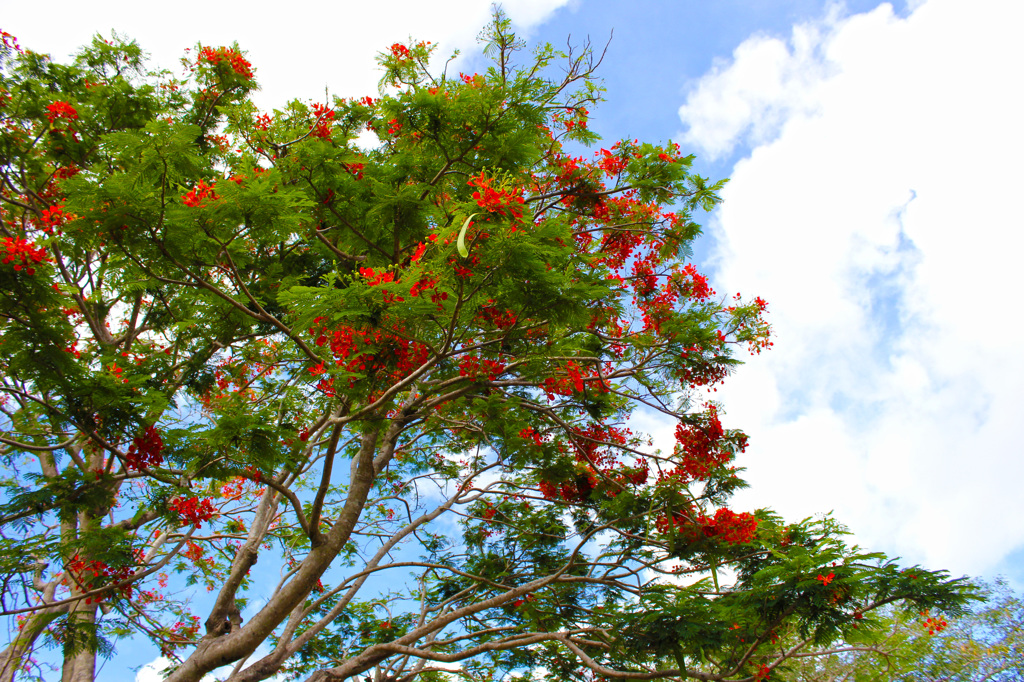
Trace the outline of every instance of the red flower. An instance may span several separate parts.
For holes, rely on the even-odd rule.
[[[506,212],[512,218],[516,220],[522,220],[522,210],[521,206],[524,202],[523,198],[506,191],[491,187],[492,180],[487,179],[482,171],[479,176],[471,177],[467,184],[479,188],[472,195],[477,202],[478,206],[490,212],[505,216]]]
[[[602,149],[596,154],[602,157],[597,164],[609,177],[613,177],[619,174],[625,169],[628,164],[628,160],[614,155],[613,153],[606,149]]]
[[[688,277],[690,281],[682,285],[687,296],[701,300],[714,296],[715,292],[708,284],[706,276],[700,274],[692,264],[687,264],[683,271],[684,276]]]
[[[415,252],[410,258],[411,262],[417,262],[421,259],[424,254],[426,249],[426,245],[423,242],[419,243]]]
[[[200,528],[203,522],[208,521],[216,514],[216,509],[209,498],[200,499],[195,497],[183,498],[179,497],[171,500],[168,506],[178,514],[181,525],[192,525],[196,528]]]
[[[37,248],[33,243],[17,237],[6,237],[0,244],[0,257],[4,264],[14,263],[13,270],[18,271],[24,270],[27,275],[34,275],[35,271],[33,265],[47,260],[45,248]]]
[[[47,106],[47,117],[52,125],[56,119],[74,120],[78,118],[78,113],[70,104],[62,101],[56,101]]]
[[[395,43],[389,48],[393,57],[401,61],[410,58],[410,52],[409,48],[399,43]]]
[[[55,228],[59,230],[66,222],[75,218],[74,214],[64,212],[63,207],[63,203],[44,209],[42,212],[41,221],[43,224],[42,230],[50,235]]]
[[[235,73],[249,79],[253,78],[253,73],[251,63],[246,60],[239,52],[227,47],[221,47],[216,49],[204,47],[200,53],[197,61],[205,61],[213,65],[216,65],[222,62],[226,62]]]
[[[204,199],[208,198],[214,200],[219,199],[214,190],[214,184],[207,185],[205,181],[200,180],[199,184],[193,189],[181,197],[183,201],[187,206],[194,207],[201,207]]]
[[[822,585],[827,587],[833,580],[835,578],[835,574],[831,571],[827,576],[823,576],[819,574],[816,579],[821,581]]]
[[[335,117],[335,113],[331,108],[326,105],[314,103],[313,108],[314,114],[317,118],[311,133],[314,137],[325,139],[329,139],[331,135],[331,123]]]
[[[162,454],[163,443],[154,425],[149,427],[140,435],[135,437],[131,446],[125,457],[125,465],[130,470],[138,471],[160,465],[163,461]]]

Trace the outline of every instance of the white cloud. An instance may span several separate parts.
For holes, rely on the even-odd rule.
[[[740,495],[736,507],[771,506],[796,519],[833,509],[865,545],[959,572],[991,572],[1024,538],[1023,456],[1024,360],[1015,350],[1024,325],[1015,309],[1024,282],[1018,262],[1024,247],[1024,221],[1016,204],[1024,178],[1020,164],[1024,150],[1018,82],[1024,51],[1018,33],[1024,8],[1014,2],[929,0],[901,19],[886,4],[869,13],[845,17],[834,11],[820,22],[795,27],[789,42],[755,35],[699,81],[681,111],[689,142],[711,155],[727,154],[737,145],[753,147],[737,165],[715,218],[717,289],[766,297],[777,336],[774,350],[750,361],[719,393],[729,411],[729,423],[749,430],[753,444],[744,459],[753,488]]]
[[[161,656],[141,668],[136,676],[136,682],[163,682],[164,678],[162,672],[171,665],[170,659]]]
[[[710,158],[718,158],[730,152],[742,136],[758,144],[774,136],[783,122],[796,113],[812,113],[816,105],[807,91],[828,72],[829,64],[820,59],[817,52],[821,43],[820,28],[813,25],[801,25],[794,28],[790,46],[778,39],[767,36],[755,36],[745,41],[734,51],[732,61],[717,59],[711,70],[700,79],[679,111],[680,116],[690,128],[680,139],[689,146],[699,146]]]
[[[260,0],[242,5],[221,0],[207,2],[185,1],[169,7],[124,0],[100,0],[93,2],[53,0],[44,13],[30,3],[16,3],[4,8],[4,30],[18,37],[23,47],[63,60],[99,32],[109,35],[112,28],[137,40],[152,56],[155,65],[180,72],[179,58],[197,42],[218,46],[238,41],[248,53],[263,91],[254,98],[262,108],[279,107],[292,98],[324,100],[324,91],[345,97],[375,95],[379,78],[373,56],[395,42],[405,42],[411,37],[440,44],[439,65],[455,50],[476,50],[476,36],[490,18],[490,0],[447,0],[440,12],[438,4],[413,0],[392,0],[384,6],[366,2],[314,2],[286,9],[279,4]],[[518,30],[526,31],[549,18],[553,12],[571,0],[509,0],[501,3]]]
[[[143,666],[136,675],[135,682],[163,682],[165,678],[165,672],[172,664],[171,660],[165,657],[161,656],[151,662]],[[202,677],[202,682],[217,682],[219,677],[209,674]]]

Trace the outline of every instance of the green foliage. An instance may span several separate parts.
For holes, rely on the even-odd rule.
[[[433,73],[431,44],[393,45],[380,56],[383,76],[379,98],[290,103],[264,114],[251,102],[255,76],[239,47],[197,47],[181,80],[146,68],[140,47],[122,38],[95,41],[68,66],[7,46],[0,56],[0,461],[0,551],[4,615],[14,619],[0,669],[21,671],[41,645],[60,645],[66,675],[92,680],[96,655],[115,655],[114,638],[146,639],[175,662],[170,681],[197,680],[222,666],[237,665],[237,677],[439,679],[455,666],[464,677],[590,679],[595,675],[757,680],[790,664],[786,637],[821,647],[884,629],[870,614],[889,605],[957,613],[972,592],[945,573],[903,568],[845,543],[843,527],[829,518],[786,524],[769,510],[729,510],[730,494],[745,485],[733,463],[748,441],[741,431],[725,428],[708,392],[740,362],[737,353],[770,348],[765,301],[719,297],[687,259],[701,230],[694,217],[718,204],[723,182],[700,178],[678,146],[625,140],[576,158],[564,146],[599,143],[586,121],[600,94],[589,48],[562,54],[543,46],[522,63],[522,45],[499,12],[483,37],[493,65],[480,75]],[[656,445],[634,425],[652,412],[677,425],[674,442]],[[374,147],[355,143],[365,129],[377,134]]]
[[[942,679],[957,682],[988,680],[1007,682],[1020,679],[1024,673],[1024,605],[1003,581],[990,584],[978,583],[984,601],[958,616],[948,618],[932,610],[915,611],[888,607],[861,621],[862,626],[871,624],[864,632],[851,632],[848,637],[830,644],[827,648],[807,651],[818,655],[796,659],[787,665],[789,679],[799,682],[814,682],[837,679],[864,681],[883,679],[913,682]]]

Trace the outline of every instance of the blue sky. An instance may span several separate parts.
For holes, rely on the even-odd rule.
[[[1024,447],[1024,361],[1018,351],[1024,225],[1015,201],[1024,183],[1020,91],[1022,5],[997,0],[824,3],[818,0],[639,1],[627,4],[610,0],[521,0],[504,5],[526,38],[564,46],[567,37],[602,44],[615,32],[599,74],[607,87],[606,102],[595,110],[592,127],[610,143],[620,138],[673,139],[698,156],[702,174],[731,178],[722,208],[709,217],[695,257],[719,291],[766,297],[778,336],[772,352],[751,359],[715,397],[725,404],[729,425],[746,429],[753,439],[743,463],[753,487],[736,498],[736,509],[771,506],[792,519],[834,510],[862,545],[958,574],[1003,575],[1024,586]],[[22,2],[4,9],[4,27],[29,48],[62,58],[96,31],[118,30],[138,39],[157,63],[174,69],[184,46],[238,42],[248,51],[262,85],[260,106],[273,107],[294,96],[323,99],[324,88],[343,96],[374,93],[373,53],[410,35],[464,52],[455,68],[472,72],[482,61],[473,39],[488,16],[488,2],[309,3],[283,11],[278,4],[179,3],[154,15],[142,3],[54,1],[44,14]],[[650,423],[654,436],[671,440],[672,424]]]

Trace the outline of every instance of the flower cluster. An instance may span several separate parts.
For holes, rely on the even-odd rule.
[[[607,149],[602,149],[594,154],[600,157],[597,166],[604,171],[607,176],[612,177],[619,175],[625,170],[628,164],[628,159],[620,156],[617,156]]]
[[[730,367],[716,359],[716,354],[707,352],[696,346],[689,346],[682,352],[681,358],[686,361],[686,365],[679,373],[679,378],[684,384],[692,386],[713,386],[719,383],[724,383]]]
[[[216,513],[216,509],[209,498],[200,499],[196,497],[178,497],[171,500],[167,506],[178,515],[180,525],[192,525],[196,528],[200,528],[203,522],[209,521]]]
[[[730,544],[747,544],[753,540],[757,527],[757,520],[752,514],[745,512],[737,514],[726,508],[721,508],[716,511],[714,518],[710,520],[702,516],[700,521],[703,526],[704,535],[708,537],[714,537]]]
[[[388,284],[396,281],[396,277],[394,272],[388,272],[384,271],[378,272],[371,268],[360,267],[359,270],[360,275],[366,278],[368,285],[372,287],[382,284]],[[384,291],[383,296],[384,302],[389,304],[399,302],[404,302],[404,298],[401,296],[389,291]]]
[[[125,465],[129,470],[138,471],[160,465],[163,461],[162,453],[163,442],[155,426],[149,426],[142,434],[135,437],[125,457]]]
[[[459,376],[475,379],[481,373],[486,374],[491,381],[495,381],[498,377],[505,369],[504,363],[487,359],[481,359],[474,356],[465,356],[460,362]]]
[[[101,560],[84,560],[77,554],[66,563],[67,574],[78,588],[88,591],[96,590],[106,584],[123,582],[130,579],[134,573],[129,565],[114,569]],[[124,596],[130,598],[134,587],[129,583],[119,588]],[[85,604],[102,601],[104,595],[100,594],[86,599]]]
[[[37,247],[33,243],[17,237],[5,237],[0,244],[0,255],[4,264],[14,264],[13,269],[17,271],[23,271],[30,276],[35,274],[35,266],[47,260],[45,248]]]
[[[516,220],[521,220],[523,215],[522,208],[524,201],[522,197],[492,186],[492,180],[485,177],[482,171],[478,176],[471,177],[467,184],[478,189],[472,195],[478,205],[486,211],[504,216],[510,217]]]
[[[344,166],[357,180],[361,180],[363,177],[363,172],[365,168],[365,164],[361,163],[345,163]]]
[[[447,292],[437,290],[436,287],[441,278],[435,276],[425,275],[421,279],[414,283],[410,289],[410,296],[417,297],[425,293],[426,291],[433,290],[430,296],[432,302],[436,304],[438,312],[443,311],[443,301],[447,300],[449,296]]]
[[[54,230],[59,231],[68,221],[72,220],[77,216],[64,211],[63,203],[44,209],[41,214],[42,230],[48,234],[52,234]]]
[[[660,335],[662,325],[670,319],[674,309],[674,305],[678,298],[675,292],[667,285],[656,295],[648,295],[636,301],[643,315],[644,331],[651,330]]]
[[[538,487],[542,495],[548,500],[560,499],[570,503],[582,503],[591,499],[591,493],[604,482],[610,482],[612,486],[603,493],[610,497],[616,496],[620,486],[645,484],[649,474],[647,462],[642,461],[632,466],[623,466],[615,456],[615,450],[606,446],[624,446],[632,432],[628,429],[594,423],[582,428],[573,428],[571,434],[571,444],[574,452],[575,466],[575,475],[573,479],[560,482],[541,480]],[[520,436],[528,437],[537,444],[541,442],[531,429],[520,432]]]
[[[2,44],[5,49],[13,50],[19,53],[23,51],[18,42],[16,37],[6,31],[0,30],[0,44]]]
[[[692,264],[687,264],[683,270],[682,277],[679,283],[685,294],[689,297],[700,300],[703,300],[715,295],[715,291],[708,284],[707,277],[699,273]]]
[[[623,229],[618,229],[613,231],[605,231],[598,251],[606,255],[599,261],[614,269],[622,268],[633,252],[644,241],[642,232]]]
[[[366,278],[368,286],[376,286],[380,284],[387,284],[395,281],[395,274],[392,272],[377,272],[372,268],[364,267],[360,267],[359,270],[360,275]]]
[[[60,180],[69,178],[74,176],[81,172],[80,169],[73,165],[63,166],[56,168],[53,174],[54,179]]]
[[[175,649],[195,641],[200,627],[200,620],[198,616],[188,615],[182,620],[178,621],[171,627],[167,637],[161,647],[161,654],[170,657]]]
[[[707,538],[713,538],[727,544],[746,544],[753,541],[758,525],[757,518],[748,512],[737,513],[725,508],[719,508],[713,517],[709,517],[701,512],[693,516],[682,513],[675,513],[673,517],[675,529],[682,537],[694,540],[702,535]],[[669,524],[666,517],[662,517],[657,520],[656,526],[661,533],[669,532]]]
[[[216,49],[204,47],[199,54],[198,61],[205,61],[214,66],[223,62],[228,64],[235,73],[248,79],[253,78],[253,72],[251,63],[244,58],[239,52],[227,47],[221,47]]]
[[[47,111],[46,116],[52,125],[56,120],[61,119],[68,121],[78,119],[78,112],[69,103],[61,101],[55,101],[46,107]]]
[[[398,329],[392,332],[378,328],[363,330],[345,326],[335,330],[328,330],[320,326],[324,318],[319,316],[309,330],[317,346],[328,345],[335,358],[335,364],[348,372],[372,375],[382,375],[397,380],[405,377],[426,361],[430,354],[429,349],[422,344],[403,337]],[[320,380],[316,388],[329,395],[335,395],[334,378]],[[314,377],[327,372],[321,363],[309,370]],[[348,384],[350,388],[355,385],[357,378],[353,377]]]
[[[664,476],[668,477],[677,477],[689,481],[706,479],[711,472],[727,463],[732,458],[732,454],[725,446],[724,431],[715,408],[711,407],[699,420],[696,424],[678,424],[675,431],[675,436],[678,444],[677,449],[683,456],[681,464],[674,470]]]
[[[622,446],[626,444],[627,438],[632,432],[627,429],[593,423],[584,428],[574,428],[572,432],[573,436],[572,443],[574,451],[574,456],[577,462],[605,466],[610,468],[617,467],[618,463],[614,458],[613,454],[599,449],[606,443]]]
[[[566,502],[574,504],[582,503],[588,500],[591,492],[598,482],[595,474],[577,476],[573,481],[557,483],[545,480],[539,481],[538,488],[545,499],[550,500],[561,499]]]
[[[263,488],[258,487],[257,484],[248,478],[241,476],[233,478],[222,485],[219,492],[220,496],[229,500],[238,500],[245,496],[256,498],[263,494]],[[260,480],[260,474],[256,470],[254,477],[257,481]],[[306,438],[308,438],[308,432],[306,432]]]
[[[507,309],[503,312],[493,305],[494,301],[489,299],[488,305],[481,306],[476,315],[475,320],[482,323],[492,325],[498,329],[503,330],[509,329],[516,323],[518,316],[512,310]]]
[[[933,617],[930,616],[928,611],[926,610],[921,612],[921,616],[925,618],[924,626],[928,629],[928,635],[934,635],[941,632],[948,627],[948,623],[945,618],[941,616]]]
[[[328,140],[331,136],[331,124],[335,117],[335,111],[325,104],[313,103],[313,110],[316,120],[312,128],[311,134],[315,137]]]
[[[519,433],[519,436],[525,440],[529,440],[535,445],[539,447],[543,444],[543,436],[531,427],[522,429]]]
[[[190,207],[199,207],[203,205],[203,199],[215,200],[219,198],[214,189],[215,183],[209,185],[201,179],[197,186],[181,197],[183,202]]]

